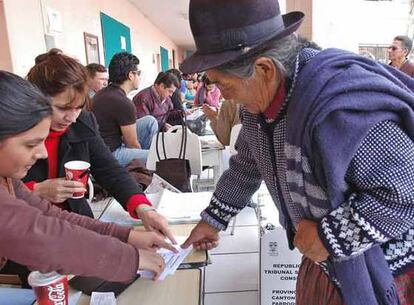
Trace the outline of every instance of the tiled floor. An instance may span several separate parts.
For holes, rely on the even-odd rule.
[[[220,235],[220,242],[219,247],[214,249],[209,252],[210,255],[218,254],[225,255],[223,254],[242,253],[257,253],[258,251],[259,245],[258,230],[257,226],[236,226],[235,233],[232,237],[230,234],[231,227]]]
[[[258,291],[245,291],[243,292],[234,292],[214,293],[206,294],[205,299],[205,304],[223,305],[232,304],[243,305],[247,305],[258,304]]]

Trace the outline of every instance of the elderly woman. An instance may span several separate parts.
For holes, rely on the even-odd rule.
[[[155,271],[156,277],[163,268],[162,258],[150,252],[161,246],[174,250],[167,242],[155,232],[139,232],[132,229],[98,221],[85,216],[67,212],[53,205],[28,190],[19,179],[24,177],[36,161],[48,157],[44,143],[51,125],[52,107],[49,100],[27,81],[11,73],[0,71],[0,115],[2,123],[0,129],[0,272],[7,273],[12,269],[11,260],[29,267],[33,270],[41,270],[45,272],[56,271],[62,274],[73,274],[97,277],[111,281],[127,282],[134,279],[138,269]],[[19,304],[15,290],[11,295],[0,289],[0,304]]]
[[[202,213],[202,220],[193,230],[185,245],[193,244],[198,248],[212,248],[218,244],[218,231],[225,230],[230,219],[243,209],[263,179],[280,213],[280,222],[285,229],[291,247],[295,246],[304,256],[298,275],[296,304],[359,304],[413,304],[414,204],[414,81],[397,70],[351,53],[336,49],[317,50],[300,41],[294,33],[305,17],[301,12],[293,12],[281,16],[277,0],[213,1],[190,0],[190,22],[197,49],[193,55],[184,61],[180,68],[185,74],[205,70],[210,80],[217,84],[226,99],[231,98],[242,103],[241,119],[243,126],[236,144],[238,154],[232,158],[229,169],[220,179],[209,206]]]

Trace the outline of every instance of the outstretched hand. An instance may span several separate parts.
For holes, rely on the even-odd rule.
[[[139,249],[143,249],[152,252],[156,252],[159,248],[164,248],[177,253],[176,248],[170,243],[165,240],[163,236],[155,232],[140,231],[136,230],[131,230],[128,239],[128,243]]]
[[[200,221],[192,231],[190,235],[181,247],[184,249],[188,248],[191,244],[196,250],[209,250],[214,248],[218,246],[219,236],[218,231],[203,221]]]
[[[138,270],[141,271],[149,271],[153,273],[153,278],[151,278],[155,281],[158,279],[165,267],[165,264],[162,257],[160,255],[144,250],[139,250],[139,265]]]
[[[148,207],[148,205],[141,205],[136,209],[138,217],[142,220],[144,226],[147,231],[153,231],[158,233],[169,239],[173,244],[177,244],[177,243],[173,235],[168,226],[168,221],[165,217],[154,210],[145,210],[144,207]]]

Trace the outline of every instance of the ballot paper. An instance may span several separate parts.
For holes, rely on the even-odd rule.
[[[186,115],[186,120],[195,120],[204,115],[204,113],[201,107],[197,107],[199,108],[195,108],[193,111],[192,110],[190,114]]]
[[[212,196],[212,192],[181,193],[175,193],[168,190],[164,190],[157,207],[158,212],[163,215],[171,222],[188,223],[197,222],[201,219],[200,214],[209,204]]]
[[[114,292],[92,292],[90,301],[90,305],[116,305],[117,303]]]
[[[119,202],[114,199],[113,199],[107,206],[99,218],[102,222],[112,222],[122,226],[135,226],[140,225],[142,224],[141,220],[135,219],[130,216],[128,212],[124,210],[124,209]]]
[[[176,193],[166,189],[162,189],[160,192],[152,194],[147,194],[147,198],[151,201],[154,207],[157,208],[158,212],[166,217],[170,223],[193,223],[197,222],[201,219],[200,214],[208,205],[212,196],[212,192],[182,193]],[[142,224],[141,220],[132,218],[126,210],[114,199],[107,205],[107,206],[99,218],[102,222],[112,222],[124,226],[134,226]]]
[[[225,148],[222,143],[219,142],[216,136],[213,136],[208,135],[200,137],[200,140],[202,151],[211,150],[221,150]]]
[[[162,281],[169,275],[173,275],[180,265],[191,252],[192,250],[192,246],[186,249],[182,249],[179,245],[181,244],[188,238],[184,236],[174,236],[178,244],[177,246],[175,246],[179,253],[175,253],[169,250],[162,248],[156,252],[163,258],[165,265],[163,272],[159,275],[158,281]],[[154,275],[151,271],[139,271],[140,276],[143,278],[147,278],[152,279]]]
[[[173,192],[179,193],[182,191],[180,191],[161,177],[154,173],[152,179],[151,184],[146,188],[144,193],[147,194],[152,194],[157,193],[165,189],[167,189]]]
[[[80,298],[82,294],[82,292],[80,291],[75,291],[71,288],[69,286],[69,294],[68,301],[68,305],[74,305],[78,304]]]

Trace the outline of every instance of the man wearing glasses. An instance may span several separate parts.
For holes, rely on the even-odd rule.
[[[132,90],[138,89],[140,81],[140,76],[141,72],[138,68],[139,60],[136,56],[127,52],[122,52],[114,55],[109,65],[109,86],[103,89],[96,94],[93,99],[93,111],[97,119],[99,126],[99,130],[103,139],[115,157],[122,166],[127,166],[133,159],[138,159],[145,165],[152,138],[158,131],[158,125],[156,119],[151,116],[146,116],[136,120],[136,110],[133,103],[127,96]]]
[[[388,48],[388,54],[390,62],[390,65],[396,68],[410,76],[414,78],[414,64],[408,60],[408,55],[412,48],[412,40],[408,36],[404,36],[400,35],[395,37],[392,44]]]

